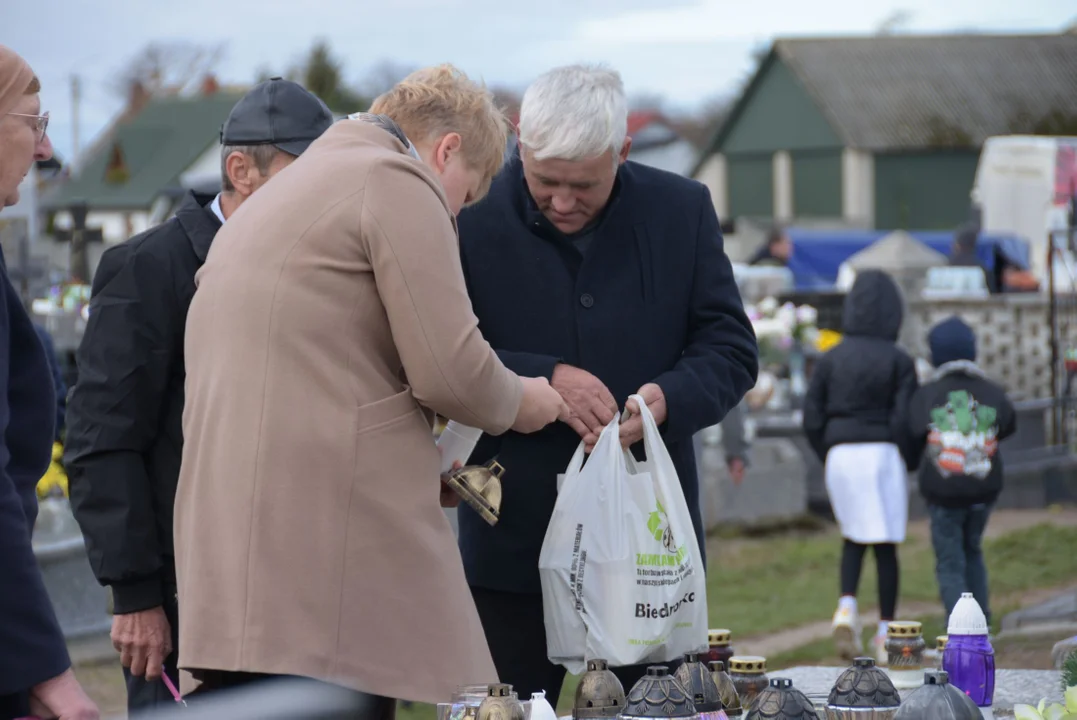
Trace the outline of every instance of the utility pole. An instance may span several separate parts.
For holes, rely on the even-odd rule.
[[[69,208],[72,219],[70,255],[70,275],[74,283],[90,284],[91,279],[89,273],[89,267],[86,232],[86,222],[88,211],[87,203],[80,199],[76,199]]]
[[[69,165],[73,164],[80,153],[80,115],[81,93],[81,78],[76,74],[71,75],[71,105],[72,127],[72,145],[71,158],[69,158]]]

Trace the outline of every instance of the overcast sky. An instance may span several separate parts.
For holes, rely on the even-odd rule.
[[[51,113],[50,134],[59,153],[68,153],[72,142],[70,79],[76,72],[83,80],[80,128],[83,144],[101,130],[123,103],[111,86],[127,59],[149,42],[186,41],[226,46],[216,72],[226,82],[250,82],[262,67],[282,71],[297,61],[316,39],[325,38],[345,65],[348,80],[360,80],[368,69],[386,60],[403,65],[423,65],[448,61],[494,85],[522,87],[538,73],[553,66],[578,61],[605,61],[621,71],[631,95],[664,95],[672,108],[689,108],[719,94],[730,93],[751,69],[751,51],[776,36],[865,34],[899,11],[908,13],[903,32],[1054,32],[1077,19],[1074,0],[752,0],[547,0],[519,4],[490,0],[191,0],[0,0],[0,40],[28,58],[43,82],[43,104]]]

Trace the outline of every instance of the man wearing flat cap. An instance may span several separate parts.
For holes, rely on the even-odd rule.
[[[253,87],[233,108],[221,131],[222,190],[217,196],[188,192],[173,218],[105,252],[94,277],[88,324],[77,355],[78,378],[68,403],[65,461],[73,510],[86,539],[91,566],[100,584],[111,587],[114,612],[112,639],[125,669],[129,714],[172,699],[161,673],[177,684],[177,618],[173,536],[173,510],[182,449],[181,419],[184,401],[184,340],[187,311],[195,290],[195,274],[205,261],[216,232],[246,199],[287,166],[330,126],[333,116],[319,99],[294,82],[275,78]]]

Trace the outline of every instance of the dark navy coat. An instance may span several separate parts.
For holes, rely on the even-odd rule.
[[[36,485],[49,466],[55,433],[56,399],[53,379],[43,345],[8,278],[0,255],[0,707],[11,701],[7,696],[21,695],[32,687],[65,671],[70,665],[66,646],[31,545],[31,537],[37,513]]]
[[[695,181],[631,162],[621,165],[611,200],[584,255],[542,216],[527,190],[519,160],[514,158],[495,180],[487,198],[458,216],[464,272],[480,329],[507,366],[520,375],[550,377],[558,361],[583,368],[603,380],[620,406],[645,383],[656,382],[664,391],[669,417],[661,428],[682,485],[702,548],[703,533],[692,434],[719,422],[754,384],[757,374],[757,345],[724,250],[718,220],[707,189]],[[556,422],[537,434],[521,435],[511,431],[499,437],[483,436],[471,461],[484,461],[496,456],[505,469],[501,520],[493,528],[462,504],[459,517],[461,553],[471,586],[518,593],[539,593],[538,556],[556,498],[556,476],[564,471],[580,440],[569,426]]]

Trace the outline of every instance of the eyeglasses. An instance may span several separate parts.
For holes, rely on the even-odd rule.
[[[47,112],[40,115],[35,115],[19,113],[8,113],[8,115],[19,117],[31,118],[34,121],[32,125],[37,134],[37,142],[42,142],[46,134],[49,121],[49,113]]]

